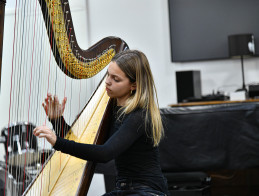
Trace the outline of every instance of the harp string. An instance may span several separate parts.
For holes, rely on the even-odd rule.
[[[34,63],[35,41],[35,29],[37,18],[37,13],[36,15],[37,7],[37,2],[35,1],[36,2],[35,7],[34,23],[33,26],[33,37],[32,46],[33,44],[31,59],[32,59],[31,62],[30,80],[30,84],[29,99],[28,116],[28,122],[30,122],[30,112],[31,102],[32,86],[32,81],[33,73]],[[23,184],[23,191],[21,192],[24,192],[25,188],[25,177],[26,179],[25,174],[26,176],[25,169],[27,165],[28,167],[26,160],[27,157],[26,154],[28,146],[26,146],[25,157],[25,161],[24,165],[25,165],[24,169]],[[27,127],[26,139],[26,143],[31,143],[30,142],[30,141],[28,142],[29,130],[28,130],[29,128]],[[48,92],[48,89],[47,90]]]
[[[25,136],[18,139],[20,143],[27,143],[25,146],[25,153],[20,156],[14,151],[16,144],[13,140],[13,136],[16,131],[12,124],[18,122],[27,122],[36,126],[43,125],[51,126],[41,105],[48,92],[57,95],[62,100],[66,95],[68,99],[63,117],[71,124],[87,102],[106,70],[96,75],[110,60],[115,53],[128,47],[119,39],[105,39],[101,42],[101,46],[97,44],[91,47],[91,50],[84,51],[79,48],[70,22],[65,23],[64,28],[62,22],[72,20],[68,16],[68,3],[62,1],[62,8],[58,7],[60,0],[16,0],[13,47],[12,65],[8,128],[8,142],[12,142],[11,147],[10,156],[6,155],[6,173],[13,174],[13,167],[10,163],[16,165],[15,171],[18,183],[23,186],[10,195],[20,195],[24,190],[28,184],[27,173],[30,178],[34,178],[37,176],[32,174],[32,170],[43,170],[43,163],[51,151],[51,147],[44,139],[35,139],[30,129],[26,126]],[[43,187],[50,189],[50,183],[52,183],[52,179],[47,180],[41,175],[41,183],[36,183],[36,188],[33,188],[30,194],[37,195],[41,194]],[[79,138],[82,134],[82,130],[85,125],[84,121],[78,121],[81,123],[75,123],[76,131],[75,135]],[[49,13],[45,12],[41,15],[42,7],[45,2]],[[82,80],[76,80],[66,76],[77,78],[87,78],[94,76],[92,79]],[[24,134],[23,127],[18,126],[19,136]],[[29,145],[36,140],[37,147],[34,149]],[[52,166],[51,161],[47,173],[51,174]],[[56,50],[56,45],[62,45],[61,49]],[[59,168],[61,171],[61,155],[60,153]],[[63,137],[65,133],[61,132],[59,136]],[[36,169],[31,169],[32,165],[36,165]],[[30,149],[37,151],[31,153]],[[95,105],[89,104],[89,108]],[[10,151],[6,150],[7,155]],[[87,110],[91,114],[91,110]],[[46,35],[49,34],[50,38]]]
[[[58,88],[62,82],[58,82],[59,76],[57,76],[59,71],[56,66],[54,69],[55,74],[50,73],[54,71],[51,67],[55,60],[50,48],[48,53],[44,48],[48,44],[48,38],[40,39],[46,30],[41,28],[34,22],[39,20],[39,13],[40,11],[35,1],[20,1],[16,0],[14,32],[13,46],[11,83],[8,128],[8,142],[10,142],[14,131],[12,123],[24,121],[32,122],[37,125],[48,124],[46,115],[42,112],[38,112],[43,109],[40,106],[43,99],[49,91],[54,93],[52,94],[60,94]],[[68,117],[69,121],[74,118],[72,114],[73,110],[77,110],[76,114],[79,113],[82,107],[82,99],[77,96],[84,94],[80,92],[75,93],[74,87],[78,87],[78,83],[80,88],[89,90],[83,84],[82,80],[76,82],[70,79],[69,85],[70,87],[70,100],[67,104]],[[33,157],[27,156],[28,146],[26,146],[24,160],[20,156],[15,160],[16,164],[24,164],[23,167],[19,167],[15,172],[18,177],[18,184],[22,182],[22,191],[24,191],[26,184],[25,169],[32,161]],[[29,143],[32,139],[27,126],[26,137],[21,139],[20,143],[26,142]],[[6,173],[13,173],[13,168],[7,161],[8,154],[7,150],[6,163]],[[67,88],[67,78],[65,74],[61,74],[64,77],[65,85],[62,96],[66,96]],[[39,140],[39,145],[44,152],[46,149],[45,140]],[[79,102],[78,107],[72,109],[73,102]],[[47,71],[42,67],[47,65],[49,65]],[[13,150],[15,146],[14,141],[11,145]],[[40,154],[36,156],[40,157],[39,163],[42,162]],[[19,128],[19,135],[22,134],[21,128]],[[50,31],[51,25],[46,25],[50,27],[46,31]],[[14,155],[14,152],[10,152],[10,156]],[[34,37],[30,37],[32,31]],[[28,53],[25,53],[25,49],[27,49]],[[35,82],[35,78],[38,78],[37,82]],[[40,40],[40,42],[36,42],[35,40]],[[36,47],[36,45],[40,45],[40,47]],[[59,61],[58,64],[62,64]]]
[[[19,87],[18,85],[18,81],[21,78],[21,74],[18,74],[19,71],[16,70],[14,71],[15,75],[14,79],[17,78],[19,79],[14,81],[14,87],[18,86]],[[20,88],[17,88],[18,92],[16,95],[16,97],[13,93],[14,97],[13,103],[16,103],[16,99],[17,101],[17,105],[19,105],[20,104],[18,98],[18,97],[20,93]],[[17,27],[15,27],[15,32],[16,36],[14,37],[18,38],[15,40],[19,39],[18,36],[19,38],[19,33],[16,31],[17,29]],[[14,56],[19,56],[21,55],[18,50],[17,52],[17,47],[15,47],[16,51],[15,49],[15,54],[18,54],[16,55]],[[17,12],[16,17],[18,14],[17,21],[17,25],[19,22],[19,13],[17,9],[16,10],[16,14]],[[21,169],[19,169],[19,173],[16,169],[16,176],[17,174],[19,179],[20,177],[20,173]],[[17,110],[13,113],[15,114],[15,113],[17,114],[15,118],[19,117],[18,116],[18,110],[16,109]],[[15,59],[15,64],[19,63],[18,62],[18,60],[16,57]],[[14,131],[12,127],[11,129],[12,129],[11,133],[11,137],[13,135],[12,132]],[[19,128],[18,133],[21,134],[21,130]],[[12,167],[9,168],[11,169],[10,173],[13,173],[12,168]],[[14,142],[12,145],[12,149],[14,149]],[[18,45],[18,42],[16,42],[15,45]],[[19,6],[19,1],[18,3],[18,8]],[[15,110],[15,106],[14,108],[13,106],[14,110]],[[19,160],[15,161],[18,162],[18,161]],[[16,68],[15,66],[14,68]]]
[[[9,109],[9,113],[8,126],[8,130],[7,128],[8,132],[7,135],[6,148],[8,148],[10,135],[10,130],[11,114],[12,97],[13,83],[12,77],[13,79],[13,75],[14,65],[13,67],[14,61],[14,48],[15,38],[15,34],[14,32],[13,47],[13,52],[12,61],[11,66],[12,64],[11,73],[11,81],[10,92]],[[7,180],[7,174],[9,171],[9,166],[7,165],[9,152],[8,151],[7,149],[6,152],[6,160],[5,175],[4,192],[4,196],[5,196],[6,192]],[[16,14],[17,0],[16,0],[15,9],[15,18],[14,27],[14,31],[15,33],[16,18]]]

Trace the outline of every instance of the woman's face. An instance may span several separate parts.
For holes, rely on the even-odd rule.
[[[131,83],[129,79],[126,75],[119,67],[116,62],[112,62],[114,61],[110,62],[107,72],[107,77],[105,82],[106,84],[106,90],[109,97],[118,99],[117,100],[117,105],[120,106],[124,106],[125,103],[127,99],[130,95],[131,94],[131,90],[135,90],[136,88],[135,83]]]

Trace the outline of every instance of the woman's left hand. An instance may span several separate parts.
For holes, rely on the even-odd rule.
[[[41,138],[46,138],[49,143],[53,146],[55,145],[57,138],[57,137],[53,131],[46,126],[39,126],[37,127],[33,130],[33,134],[38,137]]]

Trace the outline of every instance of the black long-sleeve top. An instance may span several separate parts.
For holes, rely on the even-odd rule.
[[[114,109],[111,126],[109,132],[109,137],[103,145],[95,145],[78,143],[58,137],[54,147],[55,149],[88,161],[103,162],[107,162],[115,158],[118,178],[129,178],[136,182],[145,184],[163,192],[166,192],[166,185],[161,171],[159,159],[159,152],[158,147],[153,147],[153,143],[150,135],[151,127],[149,123],[145,124],[145,111],[142,109],[138,109],[126,115],[118,117],[119,106]],[[57,130],[57,125],[65,129],[69,127],[62,118],[63,123],[55,123],[58,121],[52,121],[53,127]]]

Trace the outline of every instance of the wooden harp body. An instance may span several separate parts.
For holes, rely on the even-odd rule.
[[[67,0],[38,0],[38,4],[41,8],[43,17],[45,22],[46,29],[49,39],[49,43],[54,57],[57,64],[64,74],[74,79],[85,79],[90,78],[97,74],[109,63],[114,55],[119,52],[128,49],[127,44],[119,38],[115,37],[109,37],[105,38],[86,50],[82,50],[79,46],[76,39],[70,12],[69,4]],[[86,195],[93,175],[94,163],[79,159],[60,152],[53,152],[45,163],[41,171],[25,190],[23,191],[23,195],[39,195],[43,196],[52,195]],[[104,80],[102,80],[86,105],[72,125],[71,129],[65,137],[66,139],[73,140],[77,142],[92,144],[98,144],[102,143],[105,137],[105,126],[109,120],[110,101],[106,93]],[[26,1],[28,6],[36,1]]]

